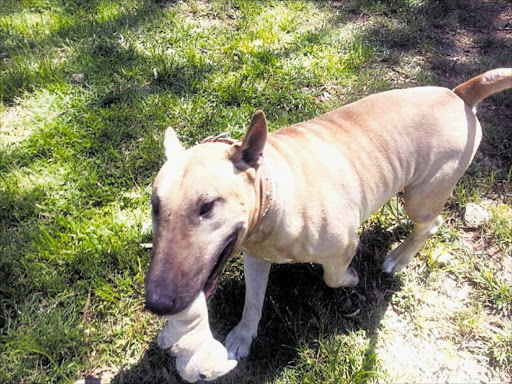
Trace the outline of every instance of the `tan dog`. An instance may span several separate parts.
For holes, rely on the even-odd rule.
[[[167,130],[165,141],[166,161],[156,178],[153,188],[154,249],[146,283],[146,307],[158,315],[175,314],[186,308],[201,291],[210,296],[223,266],[227,259],[241,247],[244,254],[246,298],[241,322],[228,334],[225,343],[230,357],[238,359],[247,355],[258,328],[271,263],[312,262],[323,265],[325,283],[332,287],[350,286],[358,283],[357,273],[349,266],[358,246],[358,226],[399,191],[404,191],[404,208],[415,227],[407,239],[387,256],[383,268],[385,272],[395,272],[405,266],[442,224],[439,214],[452,190],[471,162],[481,138],[481,129],[473,109],[479,101],[496,92],[512,87],[512,69],[498,69],[483,74],[451,90],[438,87],[423,87],[390,91],[373,95],[311,120],[281,129],[268,137],[266,121],[262,112],[255,113],[243,142],[213,141],[184,150],[172,129]]]

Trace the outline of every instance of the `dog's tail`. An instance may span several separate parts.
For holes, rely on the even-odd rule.
[[[473,108],[482,100],[493,94],[507,89],[512,87],[512,68],[502,68],[489,71],[471,79],[464,83],[459,85],[453,89],[453,92],[463,99],[467,105]]]

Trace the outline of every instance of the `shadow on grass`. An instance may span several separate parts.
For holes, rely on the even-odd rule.
[[[129,264],[143,254],[138,251],[138,243],[125,232],[119,243],[120,228],[111,227],[111,235],[100,244],[79,245],[98,238],[89,227],[99,225],[92,220],[84,226],[90,208],[109,206],[124,191],[133,189],[136,184],[145,186],[156,171],[161,151],[155,140],[154,118],[136,126],[144,114],[127,111],[122,104],[134,101],[140,94],[131,94],[115,103],[105,103],[107,84],[113,81],[115,71],[106,71],[98,56],[90,60],[91,55],[114,53],[117,43],[111,38],[126,29],[151,21],[151,12],[159,8],[144,8],[138,13],[122,13],[114,20],[102,23],[79,19],[80,13],[92,10],[99,2],[76,1],[65,7],[63,18],[73,21],[45,36],[20,37],[17,42],[0,37],[0,59],[16,53],[13,47],[43,56],[52,49],[65,49],[69,41],[90,43],[90,50],[77,51],[59,65],[23,72],[22,65],[14,65],[2,75],[0,91],[3,103],[8,107],[16,102],[16,98],[45,85],[51,94],[59,94],[61,86],[72,88],[72,74],[90,71],[96,76],[97,85],[87,85],[95,105],[77,105],[65,110],[52,121],[48,119],[16,147],[0,147],[0,247],[2,255],[0,262],[0,314],[1,339],[6,348],[2,351],[3,367],[10,367],[0,374],[1,382],[17,382],[30,381],[36,367],[38,382],[69,381],[76,373],[77,362],[84,362],[92,341],[85,333],[84,321],[87,296],[92,292],[94,300],[98,288],[115,286],[115,278],[137,275]],[[56,170],[65,174],[52,178],[49,186],[39,178],[25,175],[38,174],[41,168],[50,169],[56,165]],[[18,186],[16,173],[23,170],[23,175],[33,186]],[[134,57],[118,54],[112,64],[121,66]],[[26,5],[12,1],[12,12],[25,10]],[[66,308],[62,308],[61,296],[67,297]],[[45,11],[35,6],[35,13]],[[48,302],[55,303],[55,308],[49,307]],[[152,111],[145,110],[146,117]]]
[[[80,88],[86,90],[83,103],[64,110],[53,121],[47,120],[39,129],[32,131],[23,142],[15,146],[1,146],[0,151],[0,185],[5,193],[0,210],[0,217],[5,224],[16,225],[38,213],[37,205],[47,197],[38,185],[33,193],[24,192],[22,197],[7,181],[15,169],[28,168],[39,162],[61,163],[67,174],[66,184],[76,185],[77,189],[72,196],[60,197],[69,200],[69,204],[79,203],[82,208],[102,206],[111,202],[123,191],[130,190],[136,185],[148,185],[163,159],[161,144],[156,138],[169,119],[165,107],[166,99],[157,103],[147,100],[165,94],[172,98],[188,97],[195,92],[193,84],[213,69],[209,67],[180,64],[161,58],[155,63],[132,47],[120,47],[119,37],[124,31],[151,24],[159,8],[150,1],[137,12],[127,11],[105,22],[79,19],[82,12],[92,11],[101,1],[85,2],[76,0],[61,16],[72,21],[44,36],[34,36],[9,43],[32,46],[42,55],[57,44],[73,42],[85,48],[70,55],[56,67],[49,69],[50,75],[40,68],[34,71],[34,75],[25,73],[15,65],[4,73],[1,84],[13,89],[1,89],[2,100],[8,107],[17,97],[35,90],[44,83],[52,92],[59,93],[59,87],[64,86],[69,93],[80,92]],[[143,76],[130,82],[118,74],[135,63],[147,71],[150,82]],[[20,2],[13,2],[7,10],[13,13],[25,9]],[[13,51],[12,45],[7,49],[7,39],[0,39],[0,50]],[[85,74],[86,81],[73,82],[73,74]],[[155,80],[151,71],[152,64],[158,69],[160,76]],[[149,84],[141,86],[141,81]]]
[[[291,374],[286,369],[293,368],[296,382],[306,383],[327,382],[336,382],[341,379],[355,383],[364,383],[382,379],[376,366],[375,348],[378,340],[378,327],[389,306],[393,294],[401,289],[402,285],[399,277],[382,273],[381,268],[384,257],[394,239],[403,234],[389,232],[377,225],[362,235],[372,251],[358,252],[351,265],[359,272],[360,282],[356,287],[333,289],[326,286],[322,279],[322,267],[313,264],[273,265],[271,273],[258,335],[253,344],[249,358],[242,360],[234,371],[215,382],[222,383],[261,383]],[[221,341],[232,327],[239,321],[244,302],[245,287],[236,260],[227,267],[223,280],[209,305],[210,322],[214,336]],[[163,352],[152,342],[138,363],[118,374],[112,382],[117,384],[158,382],[182,383],[174,365],[174,358]],[[330,343],[339,347],[339,359],[332,368],[319,371],[324,377],[314,377],[314,370],[323,364],[334,364],[325,356],[333,351],[324,350],[324,345]],[[305,365],[304,354],[310,354],[314,365]],[[364,334],[364,346],[358,345],[355,338]],[[354,351],[345,347],[354,342]]]

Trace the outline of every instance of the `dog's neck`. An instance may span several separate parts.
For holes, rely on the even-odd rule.
[[[265,216],[269,210],[272,204],[274,196],[274,184],[272,176],[269,162],[262,155],[260,162],[259,168],[258,170],[260,174],[259,180],[260,188],[259,193],[260,191],[260,204],[256,220],[248,232],[247,237],[250,237],[253,232],[257,229],[263,220]]]

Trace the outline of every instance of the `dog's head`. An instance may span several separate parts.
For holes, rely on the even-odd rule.
[[[258,171],[260,160],[267,137],[267,127],[264,114],[259,110],[253,117],[243,142],[230,145],[219,142],[204,143],[185,150],[170,127],[167,131],[164,142],[166,161],[154,181],[152,198],[153,238],[152,258],[146,280],[146,308],[158,315],[176,314],[186,308],[202,290],[208,298],[213,294],[219,274],[228,258],[237,251],[251,227],[256,222],[260,203],[259,198]]]

